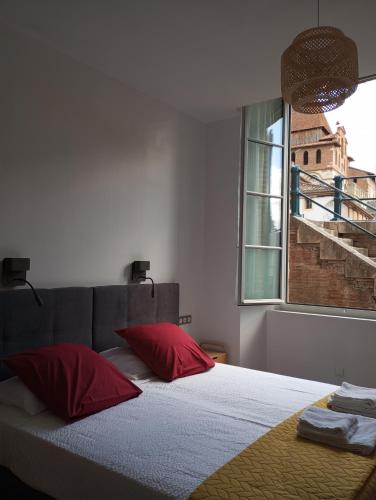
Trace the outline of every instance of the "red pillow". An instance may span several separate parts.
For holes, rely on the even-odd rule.
[[[115,332],[125,339],[133,350],[152,371],[164,380],[171,381],[178,378],[203,372],[214,366],[214,362],[185,331],[174,324],[170,323],[157,323],[132,326]]]
[[[70,420],[83,417],[100,411],[139,395],[143,392],[122,374],[116,367],[104,358],[86,346],[79,344],[64,343],[44,347],[10,356],[1,360],[16,373],[29,389],[55,413],[66,420]]]

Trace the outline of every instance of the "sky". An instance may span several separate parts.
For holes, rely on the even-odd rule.
[[[334,133],[336,129],[336,122],[339,121],[341,125],[345,127],[348,144],[348,155],[355,159],[351,164],[354,167],[374,172],[376,173],[376,154],[375,150],[376,142],[376,80],[371,81],[360,84],[354,94],[346,100],[342,106],[325,114],[325,115]]]

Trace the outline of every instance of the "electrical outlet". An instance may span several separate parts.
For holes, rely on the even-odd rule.
[[[192,315],[188,314],[190,315],[185,315],[179,316],[179,325],[190,324],[192,321]]]

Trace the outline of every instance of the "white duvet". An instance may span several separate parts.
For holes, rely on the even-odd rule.
[[[136,382],[144,392],[140,397],[68,425],[47,411],[32,417],[20,410],[0,404],[0,464],[8,467],[24,482],[58,499],[93,500],[172,498],[186,499],[201,482],[246,447],[290,415],[335,390],[336,386],[226,365],[217,364],[211,371],[167,383],[156,379]]]

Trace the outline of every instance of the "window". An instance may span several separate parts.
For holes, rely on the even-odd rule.
[[[289,232],[287,282],[287,303],[308,307],[314,306],[369,310],[376,314],[375,287],[375,231],[376,210],[372,199],[376,196],[371,188],[376,170],[373,142],[374,128],[373,124],[376,111],[376,79],[359,84],[357,91],[339,108],[322,115],[304,115],[304,120],[292,110],[292,126],[290,143],[301,147],[302,163],[306,164],[310,153],[309,176],[296,169],[290,168],[293,191],[288,228]],[[343,193],[334,190],[335,179],[341,172]],[[315,134],[311,130],[323,130],[322,143],[318,144]],[[336,132],[338,119],[344,124],[337,136]],[[358,176],[358,184],[354,183],[353,175]],[[350,165],[346,155],[346,149],[349,154]],[[329,162],[329,150],[333,159]],[[313,199],[313,206],[307,197]],[[347,195],[356,197],[351,200]]]
[[[295,164],[296,159],[296,155],[295,152],[292,152],[291,157],[291,162]]]
[[[285,164],[285,138],[286,130],[285,121],[286,113],[282,98],[252,105],[244,109],[243,118],[243,140],[244,148],[242,176],[242,196],[240,238],[241,242],[240,247],[241,256],[240,291],[241,302],[245,304],[259,302],[279,302],[283,297],[282,277],[284,272],[284,243],[285,239],[282,230],[286,215],[284,213]]]

